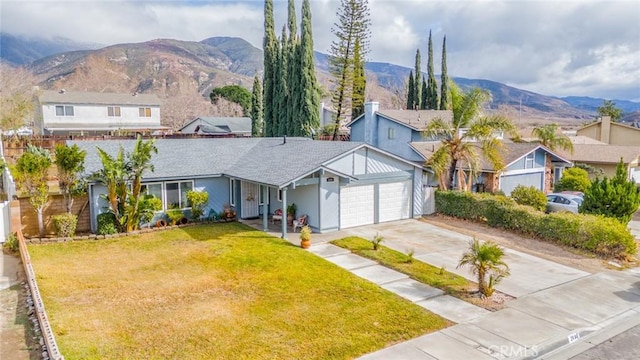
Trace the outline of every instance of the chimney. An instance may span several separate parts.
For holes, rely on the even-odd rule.
[[[602,116],[601,121],[600,138],[599,140],[607,144],[610,144],[611,119],[611,117],[609,116]]]
[[[363,141],[368,144],[372,145],[377,146],[378,137],[377,130],[377,117],[375,114],[379,107],[379,102],[368,102],[364,104],[364,137]]]

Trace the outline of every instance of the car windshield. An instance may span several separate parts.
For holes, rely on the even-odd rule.
[[[579,197],[575,197],[571,199],[579,205],[581,205],[582,201],[583,203],[583,198]]]

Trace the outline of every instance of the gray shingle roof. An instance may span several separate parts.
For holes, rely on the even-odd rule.
[[[573,144],[574,149],[573,154],[563,150],[561,152],[565,157],[577,162],[596,163],[604,163],[617,164],[623,157],[623,162],[627,164],[640,161],[640,147],[636,146],[613,145],[603,144]]]
[[[285,145],[282,138],[205,138],[201,139],[156,139],[155,143],[159,153],[152,156],[155,172],[143,175],[147,181],[175,178],[183,178],[225,175],[274,186],[284,186],[292,181],[317,169],[329,160],[362,146],[360,142],[340,142],[316,141],[300,138],[288,138]],[[121,144],[126,152],[131,151],[136,140],[113,140],[79,141],[68,141],[69,145],[76,144],[87,151],[87,157],[85,163],[85,172],[89,174],[102,168],[96,149],[98,147],[115,156]]]
[[[378,110],[377,114],[388,118],[397,122],[402,123],[418,131],[421,131],[425,129],[429,122],[437,118],[441,118],[445,121],[451,122],[453,118],[453,113],[449,110]]]
[[[133,105],[138,106],[142,105],[151,106],[159,106],[161,103],[159,98],[154,94],[138,94],[114,93],[85,92],[61,91],[55,91],[45,90],[39,95],[38,99],[41,104],[79,104],[122,105]]]

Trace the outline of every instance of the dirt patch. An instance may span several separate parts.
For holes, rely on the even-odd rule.
[[[500,229],[490,227],[486,225],[439,214],[424,216],[422,220],[428,223],[472,236],[476,236],[483,240],[491,240],[498,244],[510,249],[519,251],[584,271],[592,273],[598,272],[614,268],[604,260],[589,254],[582,253],[574,249],[547,242],[537,239],[526,237]]]
[[[35,338],[31,322],[27,313],[26,301],[27,291],[25,287],[25,278],[22,267],[19,267],[18,274],[19,283],[6,289],[0,290],[0,359],[29,360],[42,359],[39,345]]]

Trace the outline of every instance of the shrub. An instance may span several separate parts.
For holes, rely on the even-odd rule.
[[[118,233],[117,226],[117,221],[114,215],[110,212],[106,212],[98,215],[97,218],[97,233],[100,235],[107,235],[114,234]]]
[[[586,250],[603,257],[624,257],[636,253],[637,245],[633,236],[623,224],[613,219],[601,216],[567,213],[569,212],[546,214],[516,203],[509,199],[481,194],[446,191],[436,191],[436,205],[437,211],[443,214],[460,218],[477,221],[485,221],[490,226],[512,230],[522,234],[535,236],[541,239],[576,248]]]
[[[201,191],[188,191],[186,196],[189,203],[191,207],[191,218],[195,220],[199,219],[204,213],[204,208],[208,201],[209,200],[208,193],[204,191],[200,192]]]
[[[75,234],[77,223],[77,216],[69,213],[66,213],[53,216],[53,222],[56,233],[58,237],[73,237]]]
[[[555,192],[568,191],[576,191],[585,192],[588,187],[590,186],[591,182],[588,176],[588,172],[580,168],[575,167],[571,168],[568,168],[563,171],[561,179],[555,184],[554,189]]]
[[[171,225],[176,225],[184,216],[184,214],[182,210],[177,209],[174,209],[167,211],[166,214],[169,219]]]
[[[517,203],[521,205],[525,205],[530,206],[537,210],[542,211],[546,211],[547,199],[545,193],[538,189],[534,186],[527,187],[522,185],[518,185],[511,193],[511,198]]]
[[[3,247],[7,249],[11,252],[15,253],[19,251],[19,243],[18,238],[16,233],[12,233],[8,235],[8,236],[5,240]]]
[[[371,242],[373,246],[373,250],[378,250],[380,246],[384,239],[380,234],[376,233],[376,234],[372,240]]]

